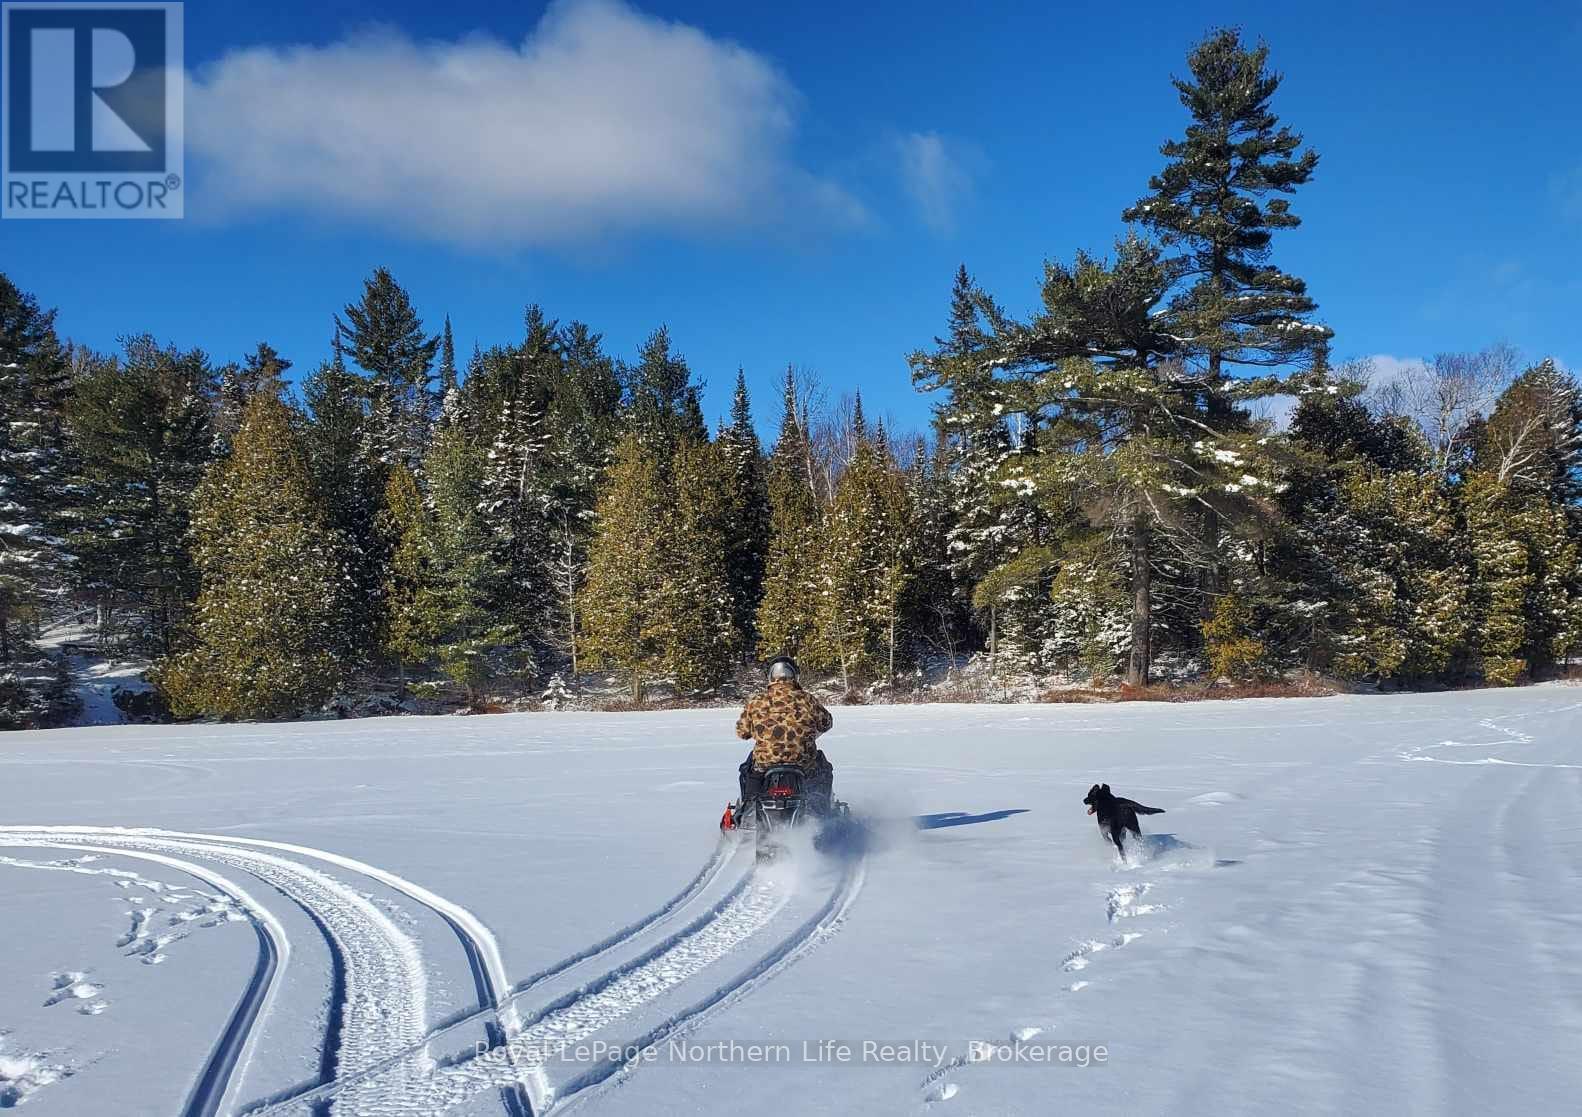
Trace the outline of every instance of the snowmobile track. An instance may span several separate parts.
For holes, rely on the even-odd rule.
[[[281,842],[152,829],[0,826],[0,835],[34,847],[82,849],[164,862],[211,883],[244,906],[261,941],[256,972],[198,1078],[182,1117],[213,1117],[236,1110],[234,1094],[290,945],[277,921],[240,889],[184,858],[195,857],[237,867],[275,888],[301,908],[325,937],[332,960],[331,999],[322,1066],[328,1078],[268,1099],[246,1111],[255,1116],[286,1111],[326,1114],[347,1100],[355,1106],[369,1088],[404,1111],[425,1112],[450,1104],[447,1093],[477,1094],[481,1084],[464,1072],[455,1081],[436,1080],[475,1060],[435,1068],[427,1052],[434,1040],[465,1025],[483,1023],[490,1059],[500,1061],[487,1078],[513,1117],[533,1117],[557,1102],[539,1065],[518,1066],[517,1038],[528,1028],[541,1035],[591,1034],[692,976],[768,924],[787,899],[750,869],[703,913],[631,958],[537,1011],[523,1024],[515,1003],[532,990],[641,937],[682,913],[739,858],[742,848],[722,839],[698,873],[676,894],[644,918],[511,986],[494,936],[472,913],[393,873],[326,851]],[[334,878],[277,853],[324,861],[386,885],[437,914],[459,938],[478,990],[479,1007],[432,1030],[413,1030],[421,1021],[427,980],[418,946],[361,895]],[[660,1039],[694,1023],[775,972],[814,940],[832,912],[844,912],[855,870],[849,864],[836,891],[812,918],[741,976],[652,1032]],[[623,1068],[615,1066],[575,1081],[566,1096],[587,1091]],[[374,1023],[394,1005],[392,1027]],[[390,997],[404,990],[410,1004]]]
[[[813,950],[838,931],[863,888],[866,878],[866,854],[860,854],[847,861],[835,889],[820,908],[752,966],[702,999],[633,1040],[621,1045],[624,1050],[644,1050],[692,1030],[720,1011],[747,996]],[[551,1102],[552,1109],[583,1104],[625,1077],[635,1065],[635,1061],[602,1064],[568,1083]]]
[[[379,1060],[391,1045],[407,1046],[421,1038],[425,1030],[427,976],[418,945],[365,897],[335,878],[279,856],[249,849],[244,841],[160,831],[89,827],[11,827],[0,827],[0,835],[37,847],[95,847],[108,854],[153,854],[215,861],[248,872],[298,904],[332,941],[330,949],[344,960],[344,995],[329,1006],[330,1021],[340,1019],[339,1035],[326,1035],[324,1043],[335,1047],[335,1065],[341,1070],[354,1070]],[[227,1067],[221,1081],[207,1071],[200,1078],[198,1113],[218,1113],[236,1086],[245,1062],[239,1054],[249,1048],[257,1011],[233,1022],[218,1048]],[[235,1025],[246,1025],[246,1037],[234,1033]]]
[[[135,859],[165,865],[202,881],[229,898],[248,916],[258,938],[259,950],[255,968],[226,1025],[197,1076],[180,1117],[217,1117],[234,1109],[234,1104],[226,1104],[238,1084],[238,1069],[245,1066],[250,1053],[256,1023],[264,1016],[276,990],[276,980],[290,958],[290,941],[280,921],[247,892],[226,877],[191,862],[153,852],[51,840],[46,847]],[[42,847],[38,843],[3,840],[13,828],[0,828],[0,844]]]
[[[793,895],[772,874],[749,870],[701,915],[621,964],[542,1007],[524,1020],[508,1051],[494,1046],[418,1078],[397,1074],[394,1082],[378,1081],[383,1075],[362,1075],[339,1086],[334,1097],[353,1110],[378,1112],[387,1117],[411,1117],[437,1113],[513,1082],[526,1082],[531,1093],[534,1113],[542,1117],[577,1097],[586,1097],[629,1067],[613,1062],[601,1064],[557,1088],[546,1073],[546,1064],[565,1048],[588,1040],[689,982],[769,925]],[[676,1012],[632,1042],[634,1051],[696,1026],[714,1012],[742,998],[820,943],[839,926],[865,879],[865,863],[859,858],[845,862],[835,887],[797,927],[742,972],[680,1012]]]
[[[718,959],[769,921],[782,905],[785,896],[758,886],[753,873],[747,873],[701,915],[640,953],[537,1010],[522,1022],[521,1030],[503,1046],[493,1046],[416,1079],[410,1067],[386,1068],[401,1073],[393,1084],[380,1081],[386,1074],[361,1075],[337,1085],[335,1099],[353,1094],[353,1110],[369,1109],[391,1117],[436,1113],[487,1090],[522,1083],[530,1093],[534,1113],[542,1117],[553,1099],[543,1069],[544,1053],[597,1032]]]
[[[470,1021],[493,1015],[494,1019],[484,1021],[490,1044],[504,1044],[517,1030],[514,1011],[507,1006],[508,978],[501,953],[493,933],[470,911],[398,875],[354,859],[317,848],[262,839],[230,838],[175,832],[153,831],[173,836],[210,841],[218,845],[236,844],[285,852],[321,860],[378,881],[437,914],[456,935],[467,958],[479,1001],[478,1010],[468,1015]],[[502,1090],[502,1102],[511,1117],[532,1117],[531,1101],[523,1087]],[[337,1067],[331,1066],[321,1082],[334,1081]]]
[[[697,874],[678,892],[653,911],[619,931],[576,952],[515,984],[501,1003],[488,1003],[475,1010],[446,1020],[419,1041],[363,1069],[267,1098],[247,1109],[247,1117],[264,1117],[311,1108],[317,1110],[343,1093],[375,1079],[407,1060],[420,1057],[434,1041],[494,1015],[510,1021],[509,1028],[488,1028],[491,1049],[501,1049],[523,1026],[516,1016],[516,1002],[527,993],[549,981],[637,939],[642,934],[686,912],[693,901],[724,873],[739,852],[739,846],[721,839]],[[519,1081],[509,1089],[528,1116],[535,1112],[526,1085]],[[744,885],[745,877],[731,890],[734,895]]]

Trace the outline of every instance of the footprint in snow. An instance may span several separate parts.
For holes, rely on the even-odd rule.
[[[953,1082],[943,1082],[930,1089],[926,1097],[926,1101],[931,1104],[936,1102],[947,1101],[955,1097],[959,1091],[959,1087]]]
[[[1143,904],[1139,902],[1154,886],[1150,883],[1146,882],[1134,885],[1130,884],[1117,886],[1109,891],[1107,899],[1107,914],[1109,922],[1113,924],[1119,919],[1151,914],[1165,909],[1161,905]]]
[[[1080,945],[1065,958],[1063,965],[1065,972],[1076,972],[1088,967],[1091,955],[1108,949],[1123,947],[1143,936],[1141,932],[1128,932],[1108,942],[1091,940]]]
[[[71,1000],[90,1000],[97,997],[103,991],[103,987],[86,980],[87,976],[84,972],[70,971],[53,975],[52,982],[53,994],[43,1003],[43,1007],[50,1007]]]

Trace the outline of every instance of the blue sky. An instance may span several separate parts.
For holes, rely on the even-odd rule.
[[[762,425],[773,426],[776,381],[788,362],[815,371],[834,396],[854,390],[904,428],[926,424],[930,402],[911,390],[904,356],[940,331],[954,267],[962,262],[1013,311],[1031,306],[1044,258],[1107,248],[1123,230],[1119,217],[1160,163],[1157,146],[1185,125],[1169,80],[1203,32],[1225,23],[1267,40],[1286,80],[1275,107],[1323,155],[1315,181],[1295,198],[1305,225],[1278,242],[1277,261],[1308,280],[1342,357],[1385,354],[1406,359],[1502,341],[1582,367],[1582,4],[1555,3],[1335,4],[1007,4],[969,13],[956,4],[559,3],[327,0],[205,0],[187,5],[188,219],[178,222],[0,222],[0,269],[59,311],[63,333],[102,349],[135,330],[231,360],[265,339],[306,368],[326,356],[331,318],[377,264],[391,267],[433,329],[450,313],[461,350],[516,338],[525,302],[589,322],[623,356],[662,321],[707,387],[710,417],[724,411],[737,365],[746,367]]]

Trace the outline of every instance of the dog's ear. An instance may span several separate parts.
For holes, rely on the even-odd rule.
[[[1107,783],[1102,785],[1102,791],[1106,793],[1110,793],[1110,788]]]

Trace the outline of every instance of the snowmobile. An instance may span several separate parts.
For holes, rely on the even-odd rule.
[[[797,766],[774,766],[762,775],[762,793],[745,801],[739,800],[728,805],[720,822],[721,832],[753,831],[759,862],[772,860],[784,852],[786,836],[793,830],[808,824],[819,824],[820,834],[815,835],[814,843],[817,847],[828,823],[846,820],[850,814],[848,804],[835,799],[827,792],[805,788],[807,774]]]

